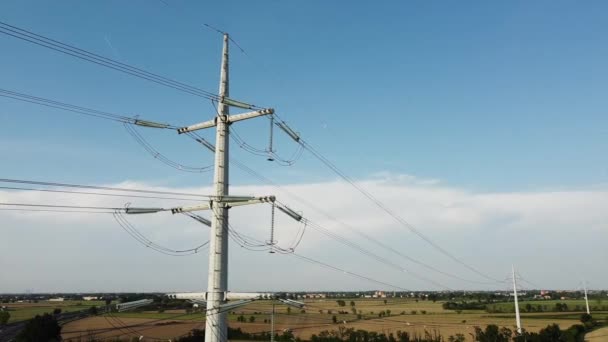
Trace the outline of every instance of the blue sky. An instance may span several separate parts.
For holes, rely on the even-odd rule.
[[[608,96],[604,95],[608,84],[608,25],[604,19],[608,4],[599,1],[577,2],[558,1],[466,2],[428,2],[228,1],[220,2],[164,1],[48,2],[11,0],[0,2],[1,21],[215,92],[218,86],[221,36],[203,26],[204,22],[230,32],[247,54],[231,48],[231,94],[234,98],[273,108],[310,142],[354,178],[365,180],[392,174],[437,180],[449,187],[474,192],[502,193],[594,189],[608,183],[607,149],[608,145]],[[120,125],[0,98],[0,149],[2,177],[81,183],[118,183],[128,180],[173,187],[208,186],[212,174],[182,174],[154,160],[132,141]],[[107,111],[184,125],[210,119],[214,111],[209,102],[2,35],[0,39],[0,88],[7,89]],[[294,167],[284,168],[249,155],[233,146],[234,156],[283,184],[313,184],[334,181],[337,177],[307,154]],[[158,149],[186,165],[210,165],[213,156],[187,139],[169,132],[141,131]],[[250,143],[263,149],[269,136],[266,119],[235,126]],[[278,153],[287,155],[297,147],[282,135],[277,136]],[[256,181],[234,169],[232,184],[250,185]],[[463,245],[454,245],[457,253],[467,248]],[[213,140],[212,130],[201,134]]]
[[[445,4],[420,2],[388,2],[371,4],[311,2],[235,2],[213,3],[151,1],[82,3],[5,1],[1,4],[4,21],[212,91],[217,89],[220,37],[202,26],[203,22],[228,30],[245,50],[250,58],[233,49],[231,94],[238,98],[276,108],[289,122],[352,174],[360,177],[387,170],[425,176],[484,189],[523,189],[587,185],[608,181],[608,168],[605,162],[607,129],[606,98],[602,92],[607,83],[605,5],[600,2],[576,4],[566,2]],[[200,99],[3,36],[2,72],[5,88],[101,109],[184,124],[208,118],[213,113],[210,105]],[[55,142],[59,151],[77,153],[81,171],[67,174],[62,165],[46,166],[49,178],[76,177],[88,180],[141,176],[132,144],[128,145],[111,124],[66,115],[51,116],[33,106],[2,100],[2,138],[27,144]],[[20,174],[42,161],[30,155],[7,154],[9,174]],[[264,124],[246,124],[240,129],[259,146],[265,146],[267,133]],[[198,159],[186,154],[184,139],[171,139],[164,147],[192,164]],[[123,169],[102,171],[100,166],[113,156]],[[165,170],[154,168],[145,178],[164,177]],[[321,179],[327,175],[312,164],[308,172]],[[204,154],[199,160],[210,161]]]

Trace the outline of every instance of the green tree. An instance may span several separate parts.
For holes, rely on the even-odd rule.
[[[538,334],[542,342],[543,341],[562,341],[562,336],[563,334],[558,324],[552,324],[550,325],[549,325],[545,328],[541,329]]]
[[[592,321],[592,316],[590,314],[584,313],[583,313],[580,318],[580,321],[584,324]]]
[[[52,342],[61,340],[61,328],[53,315],[47,313],[42,316],[38,315],[26,323],[24,329],[17,335],[16,340],[18,342],[34,342],[45,341]]]
[[[287,314],[291,314],[291,307],[288,306],[286,310],[287,312]]]
[[[475,327],[475,341],[484,342],[507,342],[511,340],[512,334],[512,330],[505,328],[500,329],[497,325],[492,324],[485,327],[485,331],[479,327]]]
[[[337,318],[334,314],[332,317],[332,320],[335,325],[337,322]]]
[[[96,306],[91,306],[88,310],[89,314],[92,315],[96,315],[98,314],[98,310]]]
[[[10,319],[10,313],[7,311],[0,311],[0,325],[4,325],[7,324],[9,319]]]
[[[256,322],[255,321],[255,316],[250,316],[249,318],[249,322],[252,323]]]
[[[459,333],[459,334],[449,336],[448,339],[449,342],[465,342],[465,337],[464,335]]]
[[[350,306],[353,307],[355,306],[355,302],[354,301],[350,301]]]

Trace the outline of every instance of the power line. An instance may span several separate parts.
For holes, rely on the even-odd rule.
[[[125,116],[101,111],[84,107],[48,99],[4,89],[0,89],[0,96],[26,102],[63,110],[85,115],[121,122],[135,122],[135,118]]]
[[[0,211],[6,211],[27,212],[49,212],[70,213],[76,213],[97,214],[111,214],[114,212],[112,211],[95,211],[73,210],[63,210],[57,209],[59,210],[51,209],[35,209],[15,208],[0,208]]]
[[[300,139],[300,144],[307,150],[341,178],[347,182],[368,199],[387,214],[393,218],[404,227],[411,231],[426,242],[432,247],[444,255],[473,272],[487,279],[498,282],[500,281],[477,270],[477,269],[458,258],[440,246],[428,237],[419,231],[418,229],[401,217],[369,192],[356,183],[356,182],[337,167],[337,166],[315,149],[308,143],[302,139]]]
[[[0,186],[0,189],[14,190],[25,191],[48,192],[53,193],[63,193],[72,194],[87,195],[104,196],[119,197],[134,198],[157,199],[171,200],[190,201],[194,201],[198,202],[201,200],[188,198],[168,197],[153,196],[137,195],[129,195],[117,194],[94,192],[84,192],[78,191],[60,190],[46,189],[34,188],[12,187]]]
[[[305,205],[322,214],[331,220],[362,236],[366,239],[393,253],[398,255],[407,260],[433,271],[458,280],[474,283],[489,284],[486,282],[482,282],[466,279],[448,272],[443,271],[407,255],[382,242],[375,238],[366,234],[339,220],[317,206],[297,195],[287,190],[281,186],[242,163],[232,158],[231,162],[244,171],[264,182],[282,191]],[[357,247],[353,247],[351,243],[347,239],[343,238],[336,234],[332,233],[336,236],[332,237],[342,241],[341,242],[348,245],[350,243],[353,248],[357,249]],[[323,231],[330,232],[329,230],[323,228]],[[442,285],[441,287],[447,287]]]
[[[67,205],[63,205],[41,204],[19,203],[0,202],[0,205],[4,206],[27,207],[53,208],[66,209],[81,209],[104,210],[123,210],[126,208],[108,207],[85,206]]]
[[[246,249],[254,251],[262,251],[271,250],[279,252],[281,254],[291,255],[302,260],[319,265],[323,267],[365,280],[405,291],[411,291],[402,287],[377,280],[373,278],[349,271],[311,258],[303,255],[298,254],[293,250],[288,250],[273,244],[269,244],[251,237],[244,237],[248,238],[244,240],[246,245],[253,247],[262,247],[264,249],[258,250],[247,248]],[[235,233],[241,237],[245,235],[238,232],[230,225],[228,225],[229,231],[229,236],[234,237]],[[246,247],[241,243],[237,241],[242,248]],[[254,242],[254,243],[246,240],[248,239]],[[213,215],[217,216],[214,212]]]
[[[196,167],[183,165],[172,160],[167,157],[154,148],[135,128],[131,123],[125,122],[124,126],[127,131],[136,142],[141,146],[151,155],[156,159],[173,168],[182,171],[186,172],[199,173],[211,171],[214,165],[205,166],[201,167]]]
[[[150,121],[114,114],[84,107],[78,106],[21,93],[0,89],[0,96],[49,107],[76,113],[110,120],[123,123],[124,127],[131,137],[151,155],[156,159],[169,166],[175,169],[186,172],[199,173],[210,171],[213,166],[196,167],[183,165],[170,159],[156,149],[135,129],[135,125],[169,129],[176,129],[179,127],[168,124],[157,123]]]
[[[43,47],[86,61],[134,76],[143,79],[193,95],[209,99],[220,99],[217,95],[199,88],[141,69],[88,51],[32,32],[0,21],[0,33]]]
[[[173,256],[185,256],[195,254],[197,254],[202,247],[208,246],[209,241],[201,244],[195,247],[183,250],[176,250],[165,247],[154,242],[150,240],[146,237],[129,222],[122,214],[120,210],[116,210],[113,214],[115,221],[132,237],[143,245],[156,251],[163,254]]]
[[[372,278],[339,268],[323,262],[293,252],[288,254],[304,261],[316,264],[329,269],[347,274],[351,276],[379,284],[404,291],[411,291],[407,289],[396,285],[385,282],[377,280]]]
[[[401,266],[396,264],[385,258],[379,256],[365,249],[359,245],[348,240],[340,236],[309,220],[304,218],[304,219],[309,225],[322,233],[347,246],[387,266],[397,270],[411,275],[419,279],[433,284],[441,288],[452,290],[451,288],[438,282],[408,270]]]
[[[392,210],[368,191],[364,189],[359,185],[349,176],[341,170],[331,161],[323,155],[310,144],[299,136],[293,136],[291,132],[293,132],[281,118],[275,113],[274,115],[281,121],[281,125],[277,124],[280,127],[298,143],[337,175],[348,183],[373,203],[403,226],[415,234],[441,253],[456,262],[473,272],[489,280],[496,282],[502,282],[490,276],[489,276],[463,261],[440,246]]]
[[[253,240],[259,243],[259,246],[267,246],[269,248],[282,254],[290,255],[307,262],[313,263],[332,270],[344,273],[345,274],[382,285],[388,286],[392,288],[399,289],[405,291],[411,291],[402,287],[385,282],[377,280],[371,277],[366,276],[343,269],[326,263],[321,261],[316,260],[306,256],[295,253],[293,250],[289,251],[279,247],[275,245],[268,245],[261,241],[251,238]],[[236,230],[233,228],[229,228],[233,231]]]
[[[277,154],[275,151],[256,148],[245,141],[236,130],[233,125],[229,127],[230,137],[239,147],[245,151],[254,155],[268,157],[272,157],[272,161],[282,166],[292,166],[300,159],[303,154],[304,149],[300,144],[295,150],[290,158],[286,159]],[[187,135],[197,141],[201,142],[202,137],[195,132],[188,132]],[[218,109],[214,100],[210,100],[211,104],[216,114],[218,114]],[[272,148],[272,143],[270,145]]]
[[[205,198],[209,198],[212,196],[206,195],[180,192],[158,191],[153,190],[133,189],[122,188],[102,186],[84,185],[53,182],[37,181],[30,180],[10,179],[6,179],[0,178],[0,183],[13,183],[20,184],[41,185],[45,186],[66,187],[72,188],[95,189],[100,190],[119,191],[123,192],[146,193],[152,194],[171,195],[185,196],[194,197]]]

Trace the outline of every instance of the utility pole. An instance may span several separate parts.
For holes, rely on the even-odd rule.
[[[522,333],[519,308],[518,303],[517,290],[516,279],[515,274],[514,267],[512,264],[512,273],[514,297],[515,311],[516,315],[516,319],[517,333],[520,334]]]
[[[270,342],[274,342],[275,340],[275,304],[272,305],[271,325],[271,331]]]
[[[192,294],[197,301],[206,301],[206,319],[205,342],[227,342],[227,312],[232,309],[246,304],[254,299],[249,297],[238,302],[228,303],[228,267],[229,209],[236,206],[264,203],[272,203],[272,209],[273,217],[275,207],[297,221],[302,221],[302,216],[286,206],[276,204],[274,196],[253,197],[249,196],[229,196],[229,126],[236,122],[266,115],[274,115],[274,109],[270,108],[261,109],[257,106],[234,100],[229,97],[229,43],[230,39],[228,33],[223,33],[223,44],[217,114],[213,119],[177,129],[179,134],[215,127],[216,131],[216,142],[215,146],[203,140],[198,141],[210,150],[215,153],[214,186],[215,194],[207,203],[191,206],[171,208],[172,213],[182,213],[203,210],[211,210],[212,216],[209,242],[208,292]],[[300,136],[283,123],[275,124],[297,141]],[[230,115],[228,106],[253,110],[249,112]],[[132,214],[140,213],[157,212],[164,209],[151,208],[147,209],[130,210]],[[303,305],[302,303],[292,302],[287,305]],[[271,240],[269,244],[272,252],[274,244]],[[258,298],[259,293],[253,297]],[[269,151],[271,155],[272,146]]]
[[[590,311],[589,307],[587,291],[586,284],[586,282],[583,282],[584,291],[586,306],[586,311],[588,315],[590,315]]]
[[[206,329],[205,342],[214,342],[227,341],[227,314],[220,312],[220,306],[225,300],[225,294],[227,290],[228,258],[228,209],[222,205],[211,207],[212,215],[212,224],[210,232],[210,239],[208,277]],[[229,194],[228,180],[229,176],[229,166],[228,159],[229,155],[228,126],[227,122],[229,109],[222,99],[228,97],[229,91],[229,39],[228,34],[224,34],[220,78],[218,111],[216,121],[216,144],[215,159],[214,182],[215,194],[219,199]]]
[[[236,122],[274,113],[273,109],[269,108],[256,110],[251,112],[229,115],[229,106],[253,110],[255,106],[229,98],[229,35],[224,32],[220,77],[218,109],[215,117],[211,120],[177,129],[180,134],[213,127],[216,127],[216,145],[203,144],[215,153],[214,184],[215,195],[208,203],[196,206],[175,208],[171,212],[176,213],[210,209],[212,213],[209,250],[208,284],[206,296],[206,325],[205,342],[227,342],[227,313],[228,309],[245,303],[227,304],[228,276],[228,241],[229,235],[228,212],[231,207],[250,204],[275,202],[274,196],[259,197],[229,196],[229,125]],[[302,220],[300,216],[288,208],[278,208],[297,220]]]

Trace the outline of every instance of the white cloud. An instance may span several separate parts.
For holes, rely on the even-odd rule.
[[[583,275],[599,288],[608,286],[608,278],[585,260],[608,260],[605,246],[608,236],[608,191],[604,188],[568,191],[506,192],[481,193],[447,185],[439,181],[385,173],[357,183],[446,249],[487,273],[501,278],[512,262],[518,264],[523,273],[549,287],[567,287],[578,282],[563,273]],[[28,288],[63,290],[64,278],[71,279],[68,290],[137,290],[192,290],[204,288],[207,262],[203,254],[189,258],[174,258],[156,254],[139,245],[120,229],[109,215],[31,213],[0,211],[0,258],[5,266],[8,259],[12,276],[4,281],[0,291],[18,291]],[[231,189],[232,194],[255,195],[275,194],[279,200],[304,213],[306,217],[384,257],[453,288],[474,288],[480,286],[465,283],[430,272],[394,255],[312,209],[289,194],[296,194],[336,218],[402,252],[444,270],[472,279],[483,280],[435,251],[396,222],[346,183],[335,181],[322,183],[285,185],[280,190],[267,186],[238,186]],[[377,288],[377,284],[364,282],[283,256],[275,256],[243,250],[232,243],[231,282],[234,289]],[[340,267],[408,288],[429,288],[427,283],[401,275],[309,228],[298,251],[303,254]],[[164,214],[129,217],[130,221],[152,240],[177,249],[192,246],[208,238],[208,229],[187,217]],[[131,199],[20,191],[0,191],[0,202],[67,204],[116,207],[130,201],[132,206],[172,206],[194,202],[137,198]],[[268,240],[270,213],[269,206],[251,206],[231,209],[232,225],[238,230],[261,240]],[[284,216],[277,215],[277,238],[282,245],[292,240],[300,226]],[[210,193],[210,188],[168,188],[135,181],[127,181],[111,186],[179,192]],[[94,280],[101,268],[112,281],[100,284]],[[33,249],[35,253],[26,255],[23,246]]]

